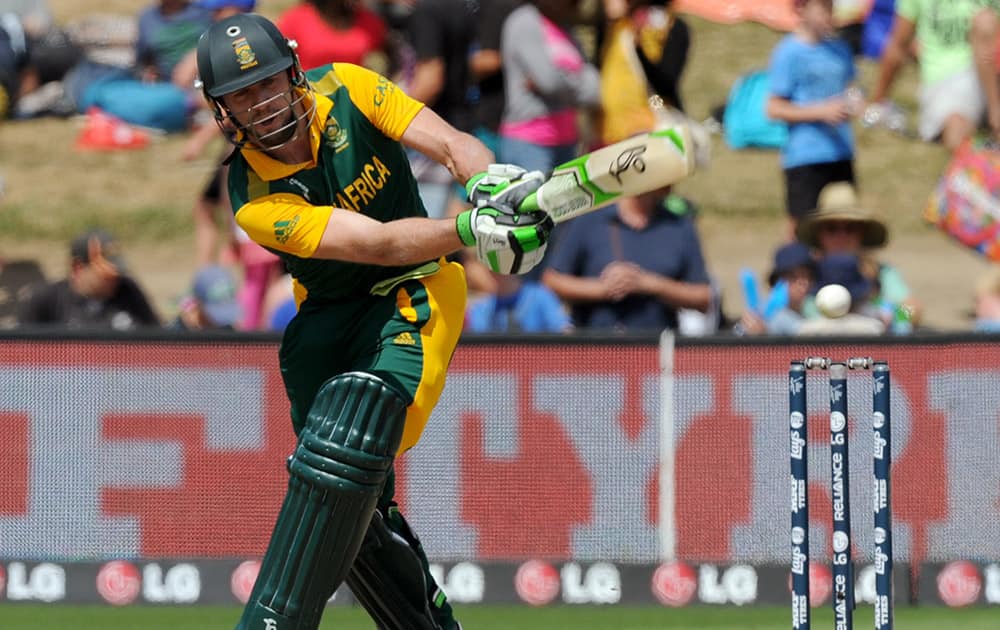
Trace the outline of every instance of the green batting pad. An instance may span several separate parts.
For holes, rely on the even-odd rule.
[[[392,505],[375,512],[361,548],[346,580],[355,596],[374,620],[380,630],[453,630],[459,627],[453,616],[451,606],[431,575],[428,563],[421,544],[396,506]]]
[[[252,593],[238,627],[242,630],[312,630],[318,626],[326,602],[348,573],[364,537],[389,472],[402,435],[406,412],[406,401],[397,392],[375,376],[363,373],[349,373],[332,378],[320,388],[288,467],[290,475],[288,490]]]

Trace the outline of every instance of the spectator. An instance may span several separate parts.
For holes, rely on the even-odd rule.
[[[559,299],[550,289],[536,282],[526,281],[521,276],[494,274],[497,289],[495,294],[482,296],[471,302],[466,312],[465,330],[476,333],[522,332],[527,333],[566,333],[571,327],[570,319]]]
[[[1000,267],[995,266],[986,273],[982,275],[976,283],[974,311],[975,323],[974,328],[977,332],[1000,333]]]
[[[409,28],[409,23],[415,4],[414,0],[376,0],[375,9],[386,25],[387,29],[386,34],[385,48],[387,59],[387,69],[382,73],[398,85],[407,85],[412,80],[415,63],[415,54],[408,34]]]
[[[547,172],[556,166],[574,158],[578,152],[580,137],[577,122],[578,108],[599,106],[600,96],[600,79],[598,70],[587,62],[569,30],[569,24],[577,14],[580,0],[532,0],[521,5],[510,14],[504,24],[501,37],[501,62],[504,69],[505,106],[500,128],[499,161],[515,164],[527,169]],[[529,274],[529,280],[538,280],[548,263],[546,259]],[[562,230],[552,232],[550,246],[554,247]]]
[[[21,325],[45,325],[60,326],[72,329],[93,328],[106,328],[121,330],[158,326],[160,322],[141,288],[129,275],[119,254],[118,244],[110,234],[102,230],[93,230],[76,237],[70,246],[70,268],[67,278],[41,287],[30,296],[19,319]]]
[[[46,31],[55,25],[54,18],[49,3],[45,0],[0,0],[0,15],[9,13],[18,16],[27,31],[38,33]]]
[[[690,43],[688,25],[670,10],[672,0],[604,0],[605,15],[610,25],[601,60],[601,140],[605,145],[617,142],[635,134],[649,131],[657,125],[648,103],[648,97],[652,94],[660,95],[668,106],[684,111],[679,88],[680,77],[686,65]]]
[[[226,268],[216,265],[209,265],[199,269],[194,278],[190,294],[182,300],[180,312],[169,327],[180,330],[233,330],[241,316],[241,308],[236,299],[236,284],[234,278]]]
[[[209,12],[187,0],[160,0],[143,10],[138,17],[138,38],[136,44],[136,60],[137,70],[142,80],[148,82],[162,82],[171,80],[175,65],[196,47],[199,36],[207,29],[211,22]],[[185,89],[192,89],[189,84]]]
[[[386,36],[386,26],[380,16],[356,0],[301,0],[298,4],[284,12],[276,23],[284,35],[298,43],[297,52],[304,69],[309,69],[335,62],[344,62],[368,66],[374,64],[370,55],[383,52]]]
[[[549,171],[555,166],[575,157],[579,136],[577,126],[577,108],[583,106],[598,106],[600,81],[598,70],[587,62],[569,32],[567,23],[574,17],[579,0],[532,0],[515,9],[504,23],[501,42],[502,65],[504,69],[506,104],[500,128],[500,160],[531,170]]]
[[[12,328],[17,325],[19,312],[34,286],[45,282],[45,276],[38,262],[34,260],[5,260],[0,257],[0,329]]]
[[[805,319],[804,312],[805,305],[816,281],[816,262],[808,246],[798,242],[792,242],[779,247],[775,252],[773,266],[768,277],[768,284],[771,288],[773,299],[780,295],[780,299],[769,300],[770,305],[759,312],[748,310],[742,314],[739,325],[740,331],[747,334],[796,335]]]
[[[505,105],[504,77],[501,50],[501,35],[505,20],[516,7],[525,0],[494,0],[488,3],[480,3],[476,21],[476,35],[468,62],[470,74],[475,86],[473,97],[474,105],[474,135],[495,154],[499,155],[500,148],[499,129]],[[487,296],[495,295],[499,289],[496,276],[484,265],[480,263],[470,250],[459,252],[458,259],[465,267],[467,284],[470,291]],[[456,214],[464,209],[460,203],[453,203],[448,210],[450,214]],[[537,274],[532,274],[531,282],[537,284]],[[460,193],[456,198],[464,202],[465,196]]]
[[[465,0],[418,0],[408,21],[408,35],[416,57],[412,78],[405,88],[409,96],[424,103],[455,128],[469,132],[473,131],[474,121],[467,99],[467,94],[471,81],[468,57],[475,33],[476,21],[473,5]],[[427,214],[432,218],[458,214],[462,209],[458,200],[465,197],[462,189],[460,198],[453,177],[444,166],[415,151],[410,151],[409,156]]]
[[[873,250],[884,246],[888,240],[888,230],[884,223],[861,205],[853,187],[846,183],[833,183],[822,190],[816,211],[801,224],[797,233],[799,240],[817,249],[821,256],[836,253],[848,253],[858,255],[866,272],[873,278],[879,291],[878,299],[890,320],[900,319],[900,325],[919,325],[922,309],[898,269],[888,263],[879,261],[873,254]],[[814,307],[807,305],[807,315],[815,315]]]
[[[478,94],[475,135],[495,154],[499,154],[499,129],[505,104],[504,77],[501,50],[501,40],[503,24],[512,11],[524,0],[495,0],[481,4],[476,22],[476,39],[469,63]]]
[[[797,227],[807,213],[814,209],[821,190],[830,182],[845,181],[854,182],[854,141],[849,119],[852,111],[844,94],[856,75],[851,51],[847,43],[835,37],[833,15],[833,0],[794,0],[799,22],[796,29],[781,40],[772,53],[769,71],[771,94],[767,104],[768,117],[788,122],[788,138],[781,152],[786,192],[786,209],[789,221],[789,239],[793,238]]]
[[[51,15],[44,3],[32,8],[15,1],[7,10],[0,1],[0,92],[5,92],[7,97],[0,95],[0,109],[7,109],[11,117],[26,118],[44,114],[68,115],[73,112],[73,104],[66,96],[61,81],[77,62],[82,51],[72,43],[68,33],[54,25]]]
[[[555,246],[542,280],[570,307],[576,328],[611,330],[647,330],[678,329],[678,310],[684,308],[707,312],[713,301],[712,289],[703,258],[699,237],[691,213],[678,214],[665,208],[663,190],[639,196],[623,198],[615,205],[578,218],[566,225],[566,230]]]
[[[880,107],[888,97],[900,69],[909,58],[914,43],[919,53],[920,85],[918,97],[919,107],[918,134],[927,142],[940,140],[949,151],[956,149],[963,140],[974,133],[986,113],[987,102],[974,59],[970,35],[973,18],[984,4],[981,0],[897,0],[891,34],[882,54],[878,76],[872,95],[873,106]],[[990,122],[1000,128],[1000,98],[995,91],[995,102],[991,103]],[[996,82],[995,65],[992,71],[992,82]],[[992,65],[992,56],[987,64]]]
[[[19,19],[11,14],[0,16],[0,119],[6,118],[12,114],[20,96],[31,89],[30,78],[26,71],[28,58],[27,42],[23,27]]]
[[[970,40],[977,77],[982,88],[986,105],[987,123],[994,139],[1000,141],[1000,82],[997,77],[998,67],[998,53],[1000,53],[1000,7],[985,5],[974,14],[970,28]]]
[[[256,0],[194,0],[193,7],[206,12],[211,22],[215,22],[240,12],[253,12],[256,7]],[[176,63],[171,73],[171,80],[178,87],[185,90],[191,90],[198,77],[196,51],[192,48],[186,52],[182,58]],[[203,108],[207,109],[207,104],[199,103]]]
[[[851,301],[849,312],[838,317],[821,315],[805,321],[799,326],[798,334],[803,336],[824,335],[882,335],[886,330],[886,324],[880,317],[880,311],[876,302],[878,289],[874,281],[863,273],[858,255],[847,253],[830,253],[818,262],[816,286],[820,289],[828,285],[837,284],[847,288]]]
[[[95,106],[129,123],[174,132],[187,130],[191,125],[191,119],[201,102],[191,83],[178,85],[183,59],[194,48],[200,35],[211,23],[209,11],[186,0],[161,0],[139,13],[136,43],[134,76],[123,77],[116,69],[88,64],[82,78],[74,77],[77,107],[84,112]]]

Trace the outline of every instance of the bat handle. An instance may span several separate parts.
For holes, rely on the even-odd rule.
[[[539,204],[538,200],[537,191],[536,191],[529,194],[520,204],[517,209],[521,212],[530,212],[540,210],[542,209]]]
[[[533,212],[536,210],[540,210],[543,208],[538,205],[538,190],[526,196],[517,209],[521,212]]]

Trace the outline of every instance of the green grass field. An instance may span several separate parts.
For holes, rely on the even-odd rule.
[[[562,629],[585,630],[611,629],[618,630],[656,630],[671,628],[776,630],[790,627],[790,610],[785,607],[696,607],[681,609],[670,609],[651,607],[564,607],[534,608],[511,606],[471,606],[460,609],[460,618],[466,630],[503,630]],[[47,606],[2,604],[0,608],[0,628],[7,630],[71,629],[76,630],[106,629],[126,630],[228,629],[234,626],[240,610],[233,607],[164,608],[148,607],[113,608],[105,606]],[[944,625],[965,630],[994,630],[1000,617],[996,609],[959,609],[906,607],[896,610],[896,626],[904,630],[936,630]],[[371,630],[374,626],[360,609],[330,609],[321,628],[343,630]],[[813,623],[816,628],[832,627],[832,612],[827,608],[814,610]],[[855,615],[855,625],[859,628],[872,627],[871,608],[861,608]]]

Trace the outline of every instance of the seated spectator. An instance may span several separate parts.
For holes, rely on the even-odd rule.
[[[972,19],[969,36],[976,71],[986,101],[986,121],[995,141],[1000,140],[1000,80],[998,80],[998,55],[1000,55],[1000,6],[983,3],[982,7],[975,13]]]
[[[30,294],[32,287],[45,282],[45,276],[38,262],[31,260],[6,260],[0,259],[0,329],[16,327],[17,317],[22,304]]]
[[[54,17],[47,1],[43,0],[0,0],[0,14],[10,13],[18,16],[28,31],[39,32],[45,31],[54,26]]]
[[[67,100],[61,82],[70,69],[78,62],[81,51],[71,40],[69,34],[52,23],[51,17],[43,7],[34,12],[23,7],[24,14],[5,12],[0,5],[0,89],[7,94],[6,99],[0,95],[0,101],[6,100],[6,104],[0,103],[0,108],[6,109],[13,118],[26,118],[47,113],[66,115],[73,113],[73,104]]]
[[[241,12],[253,12],[256,7],[256,0],[194,0],[194,6],[208,13],[212,22],[216,22]],[[178,87],[185,90],[190,90],[198,78],[197,59],[196,50],[192,48],[176,63],[171,73],[171,80]],[[208,106],[207,102],[199,103],[207,110]],[[211,127],[216,127],[213,121]]]
[[[493,274],[497,288],[496,293],[482,296],[471,302],[466,311],[465,329],[470,332],[479,333],[519,332],[530,333],[566,333],[571,327],[570,319],[559,299],[550,289],[536,282],[526,281],[518,275]]]
[[[236,299],[236,283],[232,275],[226,268],[216,265],[210,265],[201,268],[195,275],[190,294],[183,299],[179,315],[168,327],[180,330],[233,330],[242,315],[242,310]]]
[[[744,334],[796,335],[805,319],[803,310],[810,294],[814,287],[816,276],[816,262],[809,248],[802,243],[794,242],[779,247],[775,252],[773,266],[768,278],[772,298],[764,308],[757,312],[748,309],[741,317],[739,327]]]
[[[129,123],[174,132],[186,130],[190,125],[192,115],[201,101],[201,95],[194,92],[193,85],[179,86],[173,83],[175,69],[188,53],[195,48],[199,37],[211,24],[210,12],[186,0],[161,0],[141,12],[138,19],[138,30],[135,47],[135,66],[131,75],[123,75],[120,69],[102,64],[84,64],[84,72],[73,72],[71,92],[79,110],[84,111],[97,107]]]
[[[919,325],[922,309],[898,269],[890,264],[879,260],[873,255],[873,250],[883,247],[888,241],[888,230],[884,222],[860,204],[853,186],[845,182],[838,182],[828,185],[822,190],[817,208],[799,227],[796,234],[800,241],[817,249],[820,256],[835,253],[850,253],[858,255],[864,269],[868,270],[875,281],[879,290],[878,299],[886,311],[890,311],[907,320],[914,326]],[[815,311],[807,306],[807,317],[815,316]]]
[[[357,65],[370,65],[374,61],[371,56],[383,52],[386,36],[386,26],[380,16],[356,0],[303,0],[280,15],[276,23],[283,34],[298,43],[297,53],[304,69],[310,69],[335,62],[345,62]]]
[[[950,152],[975,132],[986,114],[987,101],[980,75],[982,69],[977,66],[971,40],[973,18],[986,3],[975,0],[897,0],[892,30],[883,50],[876,84],[872,92],[873,106],[880,106],[889,96],[900,69],[911,57],[910,51],[914,44],[919,53],[920,86],[918,96],[919,108],[918,133],[924,141],[941,141]],[[1000,101],[989,105],[998,111],[990,111],[990,121],[1000,125]],[[994,68],[992,82],[996,81]]]
[[[549,264],[542,281],[570,306],[574,325],[579,328],[610,330],[678,330],[678,310],[685,308],[707,313],[713,302],[712,288],[691,212],[675,213],[664,205],[663,190],[635,197],[621,198],[617,204],[578,218],[564,225],[565,230],[549,254]]]
[[[170,81],[176,64],[195,48],[199,37],[211,24],[210,14],[205,9],[187,0],[160,0],[143,10],[138,17],[138,39],[136,43],[136,64],[140,78],[146,82],[157,82]]]
[[[878,290],[875,282],[863,273],[860,260],[856,255],[847,253],[834,253],[826,256],[818,262],[816,286],[820,289],[828,285],[842,285],[850,295],[850,305],[844,314],[834,313],[821,314],[817,317],[805,321],[799,326],[798,334],[803,336],[822,335],[881,335],[887,331],[886,323],[880,318],[881,314],[877,301]]]
[[[974,329],[978,332],[984,332],[995,333],[1000,332],[1000,267],[995,267],[978,279],[976,286],[974,298],[975,298],[974,311],[975,322]]]
[[[118,244],[110,234],[102,230],[93,230],[80,235],[72,241],[70,251],[70,266],[67,278],[42,286],[31,293],[19,317],[20,325],[49,325],[72,329],[97,328],[120,330],[159,326],[160,322],[142,289],[128,274],[123,261],[119,254]]]
[[[30,89],[28,76],[26,72],[28,55],[26,39],[22,24],[16,16],[3,14],[0,18],[0,119],[9,117],[12,113],[19,97]]]

